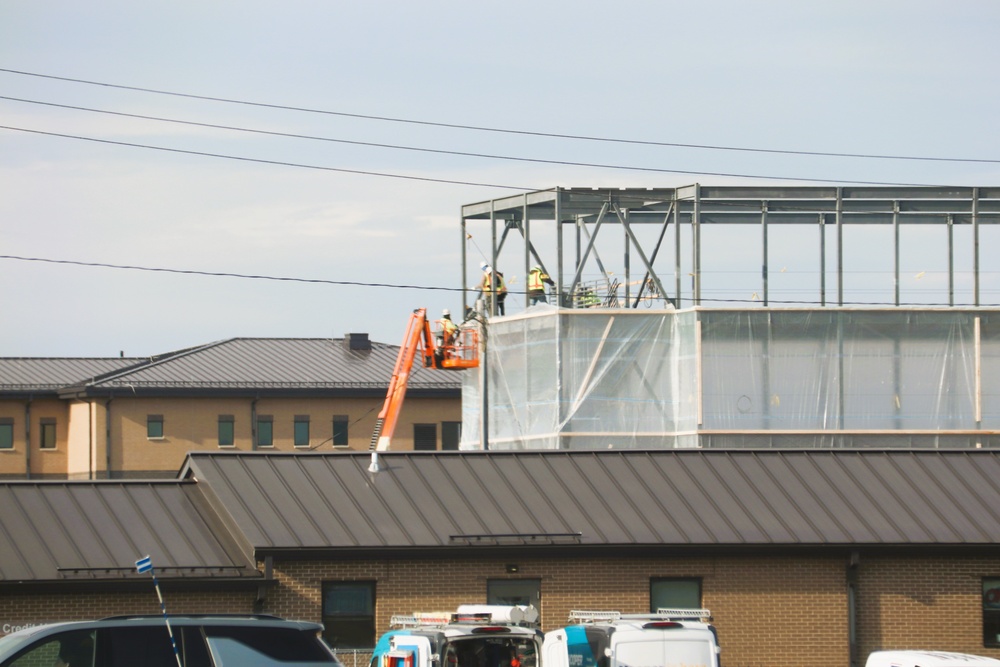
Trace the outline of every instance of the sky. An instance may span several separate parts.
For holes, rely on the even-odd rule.
[[[887,183],[1000,186],[1000,92],[996,41],[1000,4],[993,0],[737,1],[675,2],[519,0],[469,2],[184,0],[169,2],[0,0],[0,357],[147,356],[235,337],[336,337],[363,331],[379,342],[399,344],[413,308],[461,308],[461,206],[529,190],[559,187],[674,187],[691,184]],[[912,234],[906,241],[932,270],[940,267],[940,238]],[[490,250],[489,229],[474,229],[465,241],[473,271]],[[724,149],[950,158],[941,161],[828,157]],[[570,139],[554,134],[716,147],[698,148]],[[798,242],[789,237],[777,263],[796,261]],[[907,268],[923,276],[921,258]],[[881,235],[861,246],[885,246]],[[524,281],[508,268],[514,286]]]

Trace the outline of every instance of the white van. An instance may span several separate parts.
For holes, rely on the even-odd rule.
[[[538,611],[531,606],[461,605],[456,612],[435,612],[393,616],[389,625],[395,628],[387,632],[377,641],[369,667],[538,667],[543,634],[537,629]]]
[[[873,652],[869,655],[865,667],[1000,667],[1000,660],[992,658],[967,654],[924,650],[890,650]]]
[[[549,667],[719,667],[719,646],[715,629],[707,622],[711,614],[706,610],[672,610],[660,609],[657,614],[634,615],[599,611],[572,611],[568,622],[576,624],[546,633],[542,651],[542,665]]]

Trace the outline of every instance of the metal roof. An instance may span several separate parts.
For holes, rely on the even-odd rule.
[[[369,389],[384,392],[392,376],[399,347],[370,341],[370,349],[351,349],[350,339],[286,338],[235,338],[160,356],[143,365],[108,376],[81,389],[94,392],[119,388],[139,391],[145,389],[272,389],[276,390]],[[411,390],[444,390],[459,393],[461,384],[456,373],[433,371],[415,366],[409,381]]]
[[[873,451],[621,450],[591,451],[384,453],[378,456],[379,472],[370,473],[368,453],[317,455],[190,453],[183,472],[210,487],[212,496],[254,550],[305,549],[420,549],[498,545],[531,546],[573,545],[618,547],[996,545],[1000,539],[1000,451]]]
[[[108,373],[132,366],[142,360],[132,358],[12,358],[0,358],[0,393],[54,391],[69,385],[92,381]]]
[[[0,584],[32,581],[114,579],[136,578],[135,560],[150,554],[159,577],[218,578],[260,577],[253,561],[248,559],[218,522],[218,518],[194,482],[166,481],[89,482],[9,482],[0,485]]]

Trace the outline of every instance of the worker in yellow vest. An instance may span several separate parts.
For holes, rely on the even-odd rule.
[[[486,301],[486,308],[488,313],[491,314],[495,311],[491,304],[495,298],[495,310],[496,314],[505,315],[505,308],[504,304],[507,293],[507,289],[504,280],[503,273],[499,271],[495,271],[488,263],[482,262],[479,266],[483,272],[483,277],[480,286],[480,291]]]
[[[548,274],[544,272],[540,266],[536,265],[529,273],[528,278],[528,284],[529,306],[540,302],[547,303],[545,291],[545,285],[555,286],[555,284]]]

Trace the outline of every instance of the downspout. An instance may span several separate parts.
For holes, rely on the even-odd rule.
[[[112,445],[111,414],[111,404],[114,398],[110,396],[104,405],[105,409],[106,425],[106,478],[111,480],[112,472]]]
[[[268,588],[268,584],[273,580],[273,556],[269,555],[264,558],[264,581],[258,585],[257,595],[254,604],[254,612],[259,613],[263,612],[265,608],[266,596]]]
[[[258,400],[257,396],[251,400],[251,413],[250,417],[251,429],[251,450],[256,451],[258,447],[258,438],[256,421],[256,407]],[[234,436],[234,443],[235,441],[235,434]]]
[[[88,479],[93,480],[95,477],[95,466],[96,460],[94,432],[94,428],[95,414],[93,401],[88,401]]]
[[[26,479],[31,479],[31,435],[30,431],[31,417],[31,406],[33,399],[29,396],[25,404],[25,469]]]

